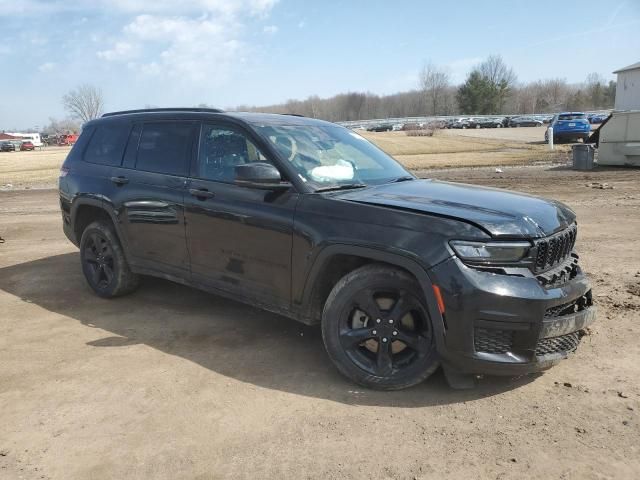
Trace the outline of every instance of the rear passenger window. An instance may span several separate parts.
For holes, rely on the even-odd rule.
[[[179,122],[144,123],[138,146],[136,168],[145,171],[175,175],[184,175],[192,142],[194,127],[193,123]]]
[[[84,160],[91,163],[114,166],[117,166],[121,164],[124,149],[127,139],[129,133],[130,125],[125,123],[114,123],[116,122],[97,125],[94,132],[84,153]]]

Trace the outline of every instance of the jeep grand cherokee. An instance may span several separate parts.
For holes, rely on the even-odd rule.
[[[339,371],[359,384],[379,389],[400,389],[424,381],[441,363],[451,384],[464,387],[475,374],[522,374],[546,369],[576,349],[585,327],[595,319],[590,284],[580,269],[574,247],[577,231],[575,213],[559,202],[507,191],[417,178],[374,145],[348,129],[322,121],[287,115],[223,112],[211,109],[155,109],[112,113],[87,123],[61,169],[59,185],[64,232],[80,249],[81,268],[90,287],[101,297],[115,297],[135,291],[141,274],[157,276],[243,301],[309,324],[320,323],[327,353]]]

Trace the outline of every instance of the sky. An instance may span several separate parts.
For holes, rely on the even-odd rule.
[[[61,97],[79,84],[92,84],[103,90],[106,111],[159,106],[192,106],[203,103],[222,108],[244,105],[267,105],[312,95],[326,97],[351,90],[386,94],[417,88],[419,70],[427,61],[447,68],[454,83],[461,83],[470,69],[489,55],[500,54],[522,82],[548,78],[565,78],[569,83],[580,82],[593,71],[615,80],[614,70],[640,61],[640,0],[515,0],[507,1],[333,0],[0,0],[0,131],[44,127],[51,117],[65,118]]]

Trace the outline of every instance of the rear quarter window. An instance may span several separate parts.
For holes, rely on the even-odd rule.
[[[123,123],[106,123],[104,124],[95,126],[95,127],[83,156],[84,161],[97,164],[114,166],[118,166],[121,164],[125,146],[129,133],[130,125]],[[83,132],[84,135],[90,132]]]

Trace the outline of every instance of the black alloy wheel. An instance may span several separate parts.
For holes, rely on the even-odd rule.
[[[88,278],[93,288],[99,290],[106,290],[114,282],[115,276],[114,268],[115,270],[113,250],[104,235],[96,231],[92,231],[88,236],[83,246],[83,259],[89,273]]]
[[[383,377],[398,373],[421,357],[428,355],[432,347],[432,333],[426,322],[427,314],[419,301],[406,291],[389,292],[383,291],[363,290],[356,295],[341,318],[340,335],[341,344],[351,361],[370,374]]]

